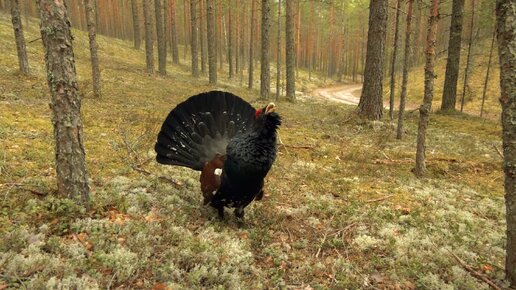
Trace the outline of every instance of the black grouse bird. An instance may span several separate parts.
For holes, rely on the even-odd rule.
[[[212,91],[193,96],[176,106],[169,114],[163,124],[158,136],[155,147],[157,163],[184,166],[201,172],[200,180],[205,204],[209,204],[218,210],[219,217],[224,218],[224,207],[234,207],[236,217],[244,217],[244,208],[252,201],[261,199],[263,195],[264,179],[271,167],[276,157],[276,131],[281,124],[281,118],[274,110],[274,104],[270,103],[264,108],[256,110],[248,103],[239,97],[228,92]]]

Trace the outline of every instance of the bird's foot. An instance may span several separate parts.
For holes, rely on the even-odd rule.
[[[237,207],[234,212],[235,216],[238,218],[243,219],[244,215],[244,208],[242,207]]]
[[[224,206],[218,206],[217,209],[219,218],[222,220],[224,219]]]

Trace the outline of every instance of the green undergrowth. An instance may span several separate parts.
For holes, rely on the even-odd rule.
[[[278,101],[278,110],[284,121],[280,131],[281,142],[277,160],[266,180],[266,194],[262,201],[253,202],[246,210],[246,223],[241,227],[231,213],[221,222],[214,210],[202,205],[197,172],[184,168],[161,166],[154,162],[153,144],[162,121],[173,106],[190,95],[213,89],[229,90],[258,105],[257,92],[239,87],[239,80],[228,80],[221,75],[221,85],[209,86],[205,77],[195,79],[189,76],[188,67],[168,64],[168,77],[144,74],[144,53],[133,49],[131,43],[99,36],[104,96],[97,100],[91,97],[87,37],[84,32],[74,31],[74,46],[81,93],[87,163],[90,177],[91,209],[87,210],[56,194],[52,129],[41,42],[28,43],[31,77],[22,77],[16,71],[17,61],[10,23],[6,15],[0,14],[0,187],[0,288],[19,289],[149,289],[153,287],[176,289],[250,289],[273,288],[296,289],[488,289],[487,285],[473,277],[453,256],[458,257],[475,270],[502,286],[505,230],[501,160],[496,148],[500,148],[500,125],[496,122],[466,115],[431,115],[427,142],[427,177],[419,180],[412,175],[418,115],[408,112],[404,140],[395,140],[395,126],[388,122],[368,122],[357,119],[352,106],[306,100],[293,103]],[[26,39],[39,38],[37,25],[26,29]]]

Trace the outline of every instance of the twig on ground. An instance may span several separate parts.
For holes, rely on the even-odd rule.
[[[495,144],[492,144],[492,145],[498,154],[502,159],[504,159],[504,155],[503,154],[498,148]]]
[[[297,149],[311,149],[315,148],[315,146],[307,145],[289,145],[281,144],[285,147]]]
[[[37,38],[28,42],[28,43],[32,43],[42,39],[40,36],[39,38]]]
[[[288,151],[287,146],[283,143],[281,139],[280,134],[281,133],[277,132],[278,140],[279,144],[283,146],[285,148],[285,152],[286,150],[287,154],[291,155],[290,154]]]
[[[321,239],[321,243],[315,255],[315,258],[318,258],[320,253],[321,253],[322,248],[327,238],[329,231],[330,230],[326,230],[322,240]],[[332,220],[333,222],[334,217],[335,216],[332,216],[328,224],[331,225]]]
[[[394,196],[395,195],[389,195],[379,198],[368,200],[365,201],[365,203],[371,203],[385,200]]]
[[[450,250],[448,250],[451,255],[456,259],[463,268],[467,270],[470,274],[476,278],[481,280],[486,283],[492,288],[497,290],[501,290],[502,288],[497,285],[492,281],[484,275],[476,271],[470,266],[466,264],[466,263]]]

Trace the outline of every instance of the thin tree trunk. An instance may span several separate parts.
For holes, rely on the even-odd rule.
[[[204,75],[206,72],[206,46],[205,42],[206,38],[205,27],[206,27],[205,22],[205,17],[203,16],[205,12],[204,7],[204,1],[206,0],[199,0],[200,3],[199,8],[199,24],[200,38],[199,43],[200,41],[201,61],[201,70]]]
[[[383,89],[382,85],[384,66],[384,56],[386,35],[387,19],[387,14],[388,0],[371,0],[370,4],[369,27],[367,45],[367,52],[364,75],[364,83],[358,107],[358,111],[359,115],[371,120],[378,120],[382,118],[383,110]]]
[[[496,37],[496,30],[494,30],[493,33],[490,51],[488,61],[488,63],[486,75],[484,83],[482,99],[480,114],[480,117],[483,117],[484,107],[486,96],[487,87],[489,79],[490,73],[490,69],[492,61],[492,57],[494,48],[494,45]]]
[[[249,75],[248,84],[248,88],[251,89],[253,88],[253,81],[254,83],[253,76],[254,68],[253,66],[254,62],[253,58],[254,54],[253,51],[254,43],[253,39],[254,39],[255,17],[255,0],[251,0],[252,4],[251,11],[251,20],[250,31],[249,52],[249,67],[248,71]]]
[[[499,51],[500,77],[500,88],[501,92],[500,101],[502,109],[503,145],[504,165],[505,178],[504,182],[505,194],[507,234],[506,253],[505,267],[506,277],[512,288],[516,289],[516,141],[516,72],[514,68],[516,67],[516,27],[516,8],[513,0],[497,0],[496,7],[498,51]]]
[[[207,0],[206,6],[207,8],[207,30],[208,58],[209,80],[209,84],[217,84],[217,60],[216,41],[215,14],[214,0]]]
[[[276,101],[278,101],[280,97],[281,77],[281,7],[282,3],[281,0],[278,0],[278,15],[277,19],[278,23],[277,32],[277,62],[276,83]]]
[[[228,53],[229,73],[229,78],[230,80],[233,76],[234,72],[233,67],[233,25],[232,23],[233,19],[232,6],[228,7]]]
[[[19,0],[11,0],[10,6],[11,10],[12,21],[15,37],[18,57],[20,72],[25,75],[29,75],[29,68],[25,42],[20,11]]]
[[[198,0],[190,0],[190,6],[191,28],[191,51],[192,63],[191,61],[192,69],[192,75],[195,77],[199,77],[198,59],[197,42],[197,30],[196,1]]]
[[[171,41],[171,45],[172,59],[174,64],[179,64],[179,59],[178,38],[177,34],[176,15],[176,0],[170,0],[170,23]]]
[[[289,0],[285,2],[286,6],[286,21],[285,25],[286,41],[286,98],[291,101],[295,101],[295,62],[294,23],[294,6],[296,5],[295,0]]]
[[[408,68],[410,59],[411,31],[411,26],[413,10],[413,0],[408,0],[407,16],[406,21],[405,51],[404,52],[403,68],[402,91],[401,91],[399,111],[398,116],[397,139],[401,139],[403,135],[403,119],[405,107],[406,98],[407,94],[408,72]]]
[[[395,30],[393,46],[391,66],[390,77],[390,87],[389,110],[389,115],[391,122],[394,117],[394,105],[395,83],[395,73],[396,61],[398,46],[399,23],[400,13],[400,9],[399,5],[401,0],[397,0],[396,3],[395,26]],[[399,127],[399,120],[398,125]]]
[[[154,70],[154,66],[153,43],[153,33],[151,19],[151,13],[149,5],[150,5],[149,1],[143,0],[144,19],[145,29],[145,38],[146,60],[146,67],[147,73],[153,74]]]
[[[468,81],[469,72],[470,66],[471,51],[473,39],[473,34],[475,10],[475,0],[472,0],[471,4],[472,6],[472,12],[470,26],[470,32],[469,36],[468,47],[466,65],[464,76],[463,88],[461,100],[461,107],[460,111],[463,112],[464,102],[465,104],[465,98]]]
[[[433,90],[435,75],[434,71],[435,59],[435,53],[437,25],[439,18],[439,0],[432,0],[430,15],[428,23],[428,29],[425,52],[425,75],[424,96],[423,103],[420,108],[420,118],[419,122],[417,140],[416,162],[414,174],[421,178],[426,170],[425,163],[426,132],[429,121],[429,116],[431,108],[434,90]]]
[[[441,110],[446,111],[455,111],[457,88],[457,83],[459,70],[461,47],[462,24],[463,20],[464,0],[453,0],[452,10],[452,14],[450,30],[448,50],[448,54],[442,100],[441,106]]]
[[[81,119],[81,100],[79,96],[74,57],[70,25],[64,1],[44,0],[38,0],[41,23],[41,34],[45,50],[45,58],[48,83],[51,95],[52,121],[54,129],[57,179],[57,185],[59,194],[76,200],[88,208],[89,200],[88,175],[85,162],[85,152],[83,142],[83,125]]]
[[[154,0],[155,5],[156,25],[157,38],[158,54],[158,60],[159,74],[163,76],[167,75],[166,70],[166,43],[164,30],[163,15],[162,16],[163,11],[161,3],[162,0]]]
[[[86,19],[88,30],[89,41],[90,51],[92,70],[92,76],[93,88],[94,96],[98,98],[101,97],[101,86],[100,73],[99,62],[97,52],[96,31],[95,22],[95,14],[92,0],[85,0]]]
[[[270,0],[262,0],[262,13],[261,18],[262,22],[261,29],[261,81],[260,79],[261,84],[260,88],[261,94],[260,94],[262,99],[269,99],[270,89],[270,73],[269,52],[269,48],[270,44],[269,40],[270,22]]]
[[[140,26],[138,14],[138,9],[137,0],[131,0],[132,11],[133,27],[134,49],[140,49],[141,43]]]

